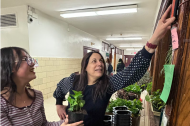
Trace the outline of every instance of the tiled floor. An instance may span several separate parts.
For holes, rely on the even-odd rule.
[[[55,104],[56,102],[55,98],[51,97],[52,98],[46,99],[44,100],[44,104],[46,117],[48,121],[52,122],[53,121],[58,121],[60,120],[57,114],[56,108]],[[148,122],[147,118],[148,116],[146,110],[147,109],[143,109],[141,112],[141,117],[140,126],[148,126]],[[143,107],[146,108],[146,106],[145,97],[147,92],[145,90],[143,93],[142,91],[141,97],[143,100]],[[112,95],[112,99],[115,99],[115,95],[116,94]],[[66,101],[62,104],[67,105],[68,105],[68,101],[67,103]]]
[[[49,98],[44,100],[44,105],[46,117],[47,121],[51,122],[54,121],[59,121],[60,119],[57,114],[56,107],[55,102],[56,104],[56,99],[53,97]],[[65,105],[68,105],[68,102],[66,101],[62,103]],[[67,96],[66,97],[67,99]]]

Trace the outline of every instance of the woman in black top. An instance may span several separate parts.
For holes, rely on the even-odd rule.
[[[103,120],[106,108],[108,104],[110,98],[112,94],[118,90],[136,82],[144,75],[147,70],[149,66],[150,61],[155,49],[153,49],[149,46],[145,46],[142,50],[137,53],[133,60],[128,67],[121,72],[118,73],[113,76],[109,77],[106,74],[105,62],[102,56],[99,52],[91,52],[86,55],[85,56],[82,61],[82,65],[80,75],[71,74],[70,76],[61,80],[57,85],[57,87],[54,93],[54,97],[56,98],[56,105],[58,114],[61,119],[65,118],[66,112],[66,106],[63,106],[62,103],[65,99],[65,95],[69,92],[73,94],[72,90],[78,90],[82,91],[84,96],[85,104],[83,108],[87,111],[88,115],[84,119],[84,126],[103,126]],[[171,23],[176,19],[174,18],[165,19],[170,12],[171,6],[170,6],[160,20],[156,29],[153,35],[149,41],[153,45],[157,45],[160,40],[162,39],[168,29],[169,30],[171,27]]]
[[[117,66],[117,72],[119,72],[123,70],[124,70],[125,64],[124,64],[122,59],[120,58],[118,63]]]

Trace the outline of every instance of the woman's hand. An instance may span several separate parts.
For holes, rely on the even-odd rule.
[[[170,11],[172,7],[171,4],[167,9],[166,11],[158,22],[156,30],[155,30],[153,35],[149,41],[149,43],[153,44],[154,45],[158,45],[159,41],[163,38],[168,30],[171,29],[171,25],[173,21],[174,23],[175,17],[172,17],[167,19],[167,18],[170,13]],[[146,51],[154,52],[155,51],[147,48],[149,47],[144,47],[149,50]]]
[[[68,115],[66,115],[66,117],[65,122],[60,125],[63,126],[80,126],[78,125],[83,126],[82,122],[83,124],[83,121],[78,122],[70,124],[68,124]]]
[[[65,119],[66,115],[66,107],[68,106],[60,105],[56,105],[56,107],[57,113],[61,120]]]

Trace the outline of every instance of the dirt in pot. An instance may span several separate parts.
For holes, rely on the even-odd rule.
[[[120,107],[115,107],[114,110],[128,110],[128,108],[124,106],[118,106]]]
[[[137,99],[137,97],[135,93],[128,93],[128,97],[130,101],[131,100]]]

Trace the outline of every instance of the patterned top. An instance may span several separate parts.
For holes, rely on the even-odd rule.
[[[12,105],[1,95],[1,105],[0,109],[1,113],[1,125],[4,126],[13,126],[11,125],[18,126],[60,126],[63,122],[64,121],[54,122],[47,122],[46,117],[44,111],[43,97],[41,92],[36,90],[34,90],[35,98],[32,104],[29,106],[21,108],[16,107]]]
[[[96,87],[96,84],[92,85],[87,85],[83,93],[84,97],[82,98],[85,100],[85,104],[83,108],[87,111],[88,115],[84,117],[84,125],[87,126],[102,126],[104,116],[107,105],[112,94],[116,92],[116,91],[128,86],[128,85],[133,84],[142,78],[143,76],[146,72],[149,66],[151,58],[153,54],[149,53],[144,47],[142,50],[137,53],[128,67],[122,71],[114,75],[109,78],[109,86],[107,90],[106,92],[105,90],[106,96],[101,99],[99,97],[94,103],[93,100],[93,95],[92,93]],[[54,97],[56,98],[56,104],[58,105],[62,105],[62,101],[66,100],[65,99],[65,95],[69,92],[71,94],[73,94],[72,90],[74,90],[73,86],[74,78],[79,75],[72,74],[68,77],[62,79],[57,85],[57,87],[54,93]]]

